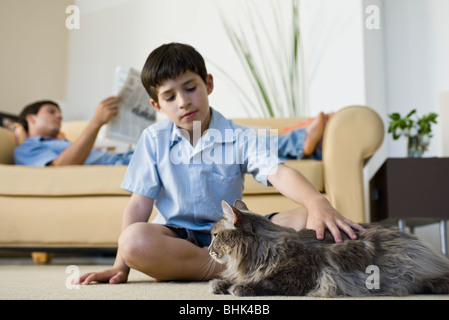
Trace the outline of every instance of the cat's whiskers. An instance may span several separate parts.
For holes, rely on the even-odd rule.
[[[201,268],[203,270],[201,274],[201,279],[206,280],[208,280],[213,273],[216,265],[216,261],[213,258],[209,257],[202,263]]]

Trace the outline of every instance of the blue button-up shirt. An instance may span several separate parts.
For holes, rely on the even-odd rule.
[[[277,156],[277,137],[270,139],[265,135],[256,135],[254,130],[241,127],[226,119],[218,112],[213,109],[209,128],[193,147],[185,132],[167,119],[150,126],[143,132],[135,150],[121,187],[130,192],[135,192],[147,197],[155,199],[155,205],[159,212],[154,222],[207,232],[222,215],[221,200],[233,204],[236,199],[242,199],[244,177],[244,173],[251,173],[258,182],[268,186],[267,178],[269,171],[281,162]]]

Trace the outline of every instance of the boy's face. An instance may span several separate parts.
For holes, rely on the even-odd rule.
[[[191,71],[187,70],[186,72],[173,79],[166,80],[158,89],[158,103],[151,98],[151,103],[156,110],[167,115],[170,120],[179,127],[184,129],[192,134],[193,130],[193,121],[201,121],[201,134],[208,128],[210,120],[210,108],[208,99],[208,95],[213,91],[213,80],[212,75],[208,74],[206,84],[199,75]]]

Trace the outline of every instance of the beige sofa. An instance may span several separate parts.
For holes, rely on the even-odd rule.
[[[120,233],[122,213],[130,195],[120,188],[121,183],[126,170],[126,166],[73,166],[40,168],[17,166],[13,164],[14,138],[10,131],[0,127],[0,248],[25,248],[33,251],[50,251],[55,248],[115,248]],[[286,164],[297,169],[311,181],[317,189],[324,193],[335,207],[349,219],[363,223],[365,219],[364,207],[363,168],[366,162],[381,145],[384,135],[384,126],[379,116],[371,108],[360,106],[351,106],[340,110],[328,121],[323,142],[323,161],[303,160],[288,161]],[[244,195],[243,199],[254,212],[267,213],[293,208],[296,204],[285,198],[272,187],[264,187],[253,180],[251,176],[245,178]],[[304,119],[292,118],[290,119],[235,119],[236,123],[253,126],[269,127],[283,132],[284,127],[295,124]],[[87,122],[66,122],[62,129],[68,139],[74,140]]]

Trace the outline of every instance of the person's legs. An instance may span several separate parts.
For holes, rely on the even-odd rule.
[[[271,221],[276,224],[285,227],[292,228],[297,231],[301,230],[305,228],[307,223],[307,209],[301,206],[287,211],[280,212],[270,217]]]
[[[126,153],[123,153],[117,154],[118,158],[115,162],[114,165],[129,165],[130,162],[133,155],[134,151],[130,151]]]
[[[320,159],[320,155],[316,154],[316,149],[320,147],[324,133],[325,128],[328,118],[322,111],[307,127],[293,130],[289,133],[284,135],[278,136],[278,157],[283,158],[293,158],[300,159],[304,157],[314,156]]]
[[[217,263],[212,259],[205,248],[201,248],[186,240],[180,238],[171,230],[163,225],[147,223],[135,223],[126,228],[120,237],[119,242],[120,253],[128,266],[144,273],[160,281],[167,280],[208,280],[216,277],[225,267]]]
[[[306,156],[312,154],[317,146],[322,140],[326,123],[326,117],[323,112],[321,112],[310,125],[306,129],[306,135],[304,143],[304,149],[303,154]]]

